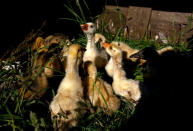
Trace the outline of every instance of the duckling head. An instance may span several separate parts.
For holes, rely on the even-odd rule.
[[[125,47],[123,43],[118,41],[112,41],[111,44],[115,45],[121,48],[121,49],[125,49],[123,48]]]
[[[75,59],[77,59],[81,61],[83,56],[83,53],[85,50],[81,45],[77,44],[72,44],[69,48],[69,54],[70,58]]]
[[[37,37],[35,42],[32,46],[32,51],[37,51],[39,53],[43,52],[47,52],[48,50],[48,48],[46,47],[44,39],[41,37]]]
[[[83,24],[81,25],[81,29],[82,29],[84,33],[89,34],[94,34],[96,30],[96,25],[94,23],[90,22],[89,22],[85,24]]]
[[[104,43],[103,46],[108,54],[112,57],[119,56],[123,55],[122,54],[122,52],[120,48],[116,45],[108,43]]]
[[[103,43],[107,42],[106,41],[106,39],[102,34],[96,33],[95,32],[94,40],[95,38],[95,43],[99,42],[101,47],[103,47]]]

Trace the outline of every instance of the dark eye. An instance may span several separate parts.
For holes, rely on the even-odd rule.
[[[120,46],[120,43],[118,43],[118,46]]]
[[[112,47],[110,45],[109,49],[112,50]]]
[[[102,42],[102,39],[100,37],[99,42]]]
[[[89,26],[92,28],[93,28],[93,25]]]

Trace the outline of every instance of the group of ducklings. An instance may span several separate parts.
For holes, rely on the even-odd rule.
[[[122,97],[127,101],[134,103],[135,106],[140,99],[142,95],[140,84],[139,80],[129,79],[126,76],[127,72],[122,67],[123,62],[123,57],[132,61],[136,61],[136,58],[130,58],[130,56],[140,51],[132,48],[126,44],[122,42],[114,41],[111,43],[107,43],[105,38],[103,35],[96,33],[96,24],[89,22],[81,25],[82,31],[86,34],[87,38],[87,42],[86,49],[79,44],[72,44],[67,38],[65,42],[68,43],[63,48],[62,53],[60,59],[54,55],[50,55],[49,48],[55,44],[59,43],[63,37],[61,36],[58,38],[51,36],[47,37],[45,40],[40,37],[36,39],[33,49],[39,53],[38,57],[34,59],[33,66],[34,70],[33,75],[37,74],[39,69],[36,68],[45,66],[44,70],[40,74],[34,82],[34,86],[40,86],[39,91],[44,88],[48,86],[48,82],[47,78],[53,77],[55,70],[61,70],[61,69],[65,71],[65,76],[60,83],[58,88],[57,93],[54,97],[49,106],[52,120],[56,119],[56,122],[54,122],[54,128],[60,130],[66,130],[77,125],[79,116],[85,114],[88,109],[80,103],[89,103],[98,110],[105,109],[109,115],[119,109],[120,105],[120,99],[116,96],[118,95]],[[101,78],[97,77],[97,69],[102,69],[100,68],[105,68],[106,72],[113,80],[112,85],[106,81]],[[84,70],[87,74],[83,79],[79,73],[79,67],[81,63]],[[33,91],[27,91],[24,95],[25,99],[33,96]],[[96,44],[99,40],[101,48],[97,48]],[[42,93],[39,93],[39,97],[43,95]],[[48,48],[41,48],[46,46],[50,47]],[[126,55],[122,56],[124,52]]]

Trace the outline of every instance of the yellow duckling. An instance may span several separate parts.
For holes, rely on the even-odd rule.
[[[80,77],[79,74],[79,66],[82,60],[83,50],[83,48],[78,44],[73,44],[69,47],[69,51],[67,59],[67,65],[66,74],[60,84],[56,95],[53,99],[50,105],[50,109],[52,116],[53,120],[55,115],[56,116],[57,124],[56,126],[54,122],[54,128],[57,128],[62,131],[64,130],[68,130],[68,129],[77,125],[78,119],[80,114],[78,113],[84,114],[84,110],[81,104],[79,103],[84,102],[84,98],[82,82]],[[61,113],[65,117],[60,116]]]
[[[114,40],[111,44],[116,46],[120,48],[122,51],[123,54],[124,52],[124,56],[123,57],[127,59],[133,61],[131,62],[136,62],[137,58],[130,58],[130,55],[135,54],[137,52],[139,52],[139,50],[131,48],[130,46],[122,42],[115,41]],[[112,56],[106,65],[105,68],[105,69],[108,75],[111,77],[113,76],[113,65]],[[142,61],[144,60],[140,59],[141,62],[144,62]]]
[[[127,59],[133,61],[131,62],[136,62],[138,58],[131,58],[130,56],[134,54],[139,52],[141,50],[131,48],[130,46],[123,42],[114,41],[113,40],[111,44],[114,45],[118,46],[122,51],[124,54],[124,56],[123,57]],[[113,65],[112,58],[110,58],[110,59],[107,64],[106,63],[105,69],[108,75],[111,77],[113,76]],[[157,50],[157,52],[160,56],[161,55],[165,52],[173,50],[173,47],[170,46]],[[139,59],[140,64],[138,65],[142,65],[147,62],[145,59]]]
[[[138,49],[134,49],[130,47],[130,46],[123,42],[116,41],[112,41],[111,44],[118,46],[122,51],[124,54],[125,52],[125,56],[128,60],[129,59],[134,62],[138,59],[135,58],[130,58],[131,55],[136,53],[140,51]]]
[[[105,67],[106,64],[108,60],[108,58],[107,54],[103,52],[103,53],[99,50],[97,48],[95,42],[97,40],[97,36],[96,39],[94,36],[96,35],[94,35],[96,31],[96,25],[94,23],[88,22],[90,23],[82,24],[81,27],[82,29],[85,34],[86,34],[87,38],[86,52],[84,54],[83,58],[83,62],[89,61],[93,62],[96,66],[97,68],[101,68]]]
[[[121,49],[117,46],[112,44],[106,43],[104,44],[104,48],[105,48],[107,53],[111,56],[113,65],[113,81],[112,85],[113,85],[114,92],[118,95],[125,97],[127,100],[136,102],[140,100],[141,96],[140,84],[139,81],[131,79],[127,79],[126,76],[126,74],[122,67],[122,53]]]
[[[95,42],[95,43],[100,42],[100,47],[103,47],[103,43],[107,42],[106,41],[106,38],[101,34],[97,33],[96,32],[94,36]]]
[[[175,50],[174,49],[172,46],[169,46],[165,47],[161,49],[157,50],[157,52],[160,56],[161,55],[166,52],[171,51]]]
[[[114,112],[119,109],[120,104],[120,100],[113,94],[113,90],[110,84],[107,83],[107,82],[100,78],[97,78],[97,71],[96,67],[92,62],[88,61],[84,63],[84,66],[85,70],[88,74],[88,75],[84,81],[84,84],[86,88],[86,95],[90,101],[93,106],[97,108],[98,111],[101,109],[99,108],[108,109],[106,110],[110,112],[106,112],[112,114],[110,113]]]

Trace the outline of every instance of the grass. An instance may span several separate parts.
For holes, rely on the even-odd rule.
[[[81,121],[79,125],[76,129],[89,130],[115,130],[120,128],[125,124],[126,124],[128,120],[134,113],[135,109],[134,109],[132,104],[128,102],[122,101],[124,100],[120,98],[121,100],[121,106],[120,110],[117,111],[111,116],[106,115],[104,111],[101,111],[97,113],[87,115],[81,119]]]
[[[21,78],[30,76],[32,72],[31,66],[32,64],[31,60],[33,55],[28,47],[27,59],[21,63],[22,67],[18,67],[8,70],[4,70],[0,67],[0,129],[7,129],[15,131],[17,130],[21,131],[30,130],[41,131],[52,130],[52,123],[50,118],[49,105],[48,100],[44,99],[22,99],[19,94],[19,88],[27,83],[26,90],[32,82],[32,80],[36,79],[37,77],[45,67],[42,67],[41,71],[36,74],[35,78],[29,79],[24,83]],[[108,116],[102,111],[95,113],[88,113],[80,118],[80,121],[78,126],[71,130],[82,130],[86,131],[95,130],[115,130],[121,128],[125,124],[126,124],[130,117],[135,113],[135,109],[131,103],[127,102],[121,97],[121,108],[117,111],[111,116]],[[108,42],[113,40],[118,41],[122,41],[126,43],[133,48],[140,49],[151,46],[155,46],[157,50],[167,45],[162,45],[151,39],[147,39],[143,38],[138,41],[130,39],[123,37],[122,30],[120,29],[117,34],[113,35],[104,31],[107,25],[102,24],[102,30],[96,31],[102,34],[106,37]],[[71,20],[80,24],[84,23],[88,20],[84,15],[84,13],[78,0],[76,0],[76,4],[80,12],[79,13],[75,12],[71,5],[64,5],[68,10],[69,12],[73,14],[74,18],[62,18],[60,19]],[[186,44],[178,42],[178,44],[170,43],[166,46],[170,45],[173,46],[175,50],[178,50],[182,52],[188,52],[192,50]],[[85,36],[81,32],[77,39],[73,39],[71,43],[78,43],[85,47],[87,41]],[[138,80],[143,81],[143,77],[142,68],[138,66],[134,74],[134,79]],[[10,65],[14,63],[19,54],[15,54],[6,59],[6,62],[2,66]],[[56,93],[56,89],[52,87],[48,87],[51,91],[51,99]],[[85,0],[82,1],[87,10],[89,11],[89,8]],[[103,77],[104,72],[98,72],[98,77]],[[65,73],[58,71],[63,77]],[[122,18],[120,13],[120,19]],[[93,20],[96,18],[92,18]]]

